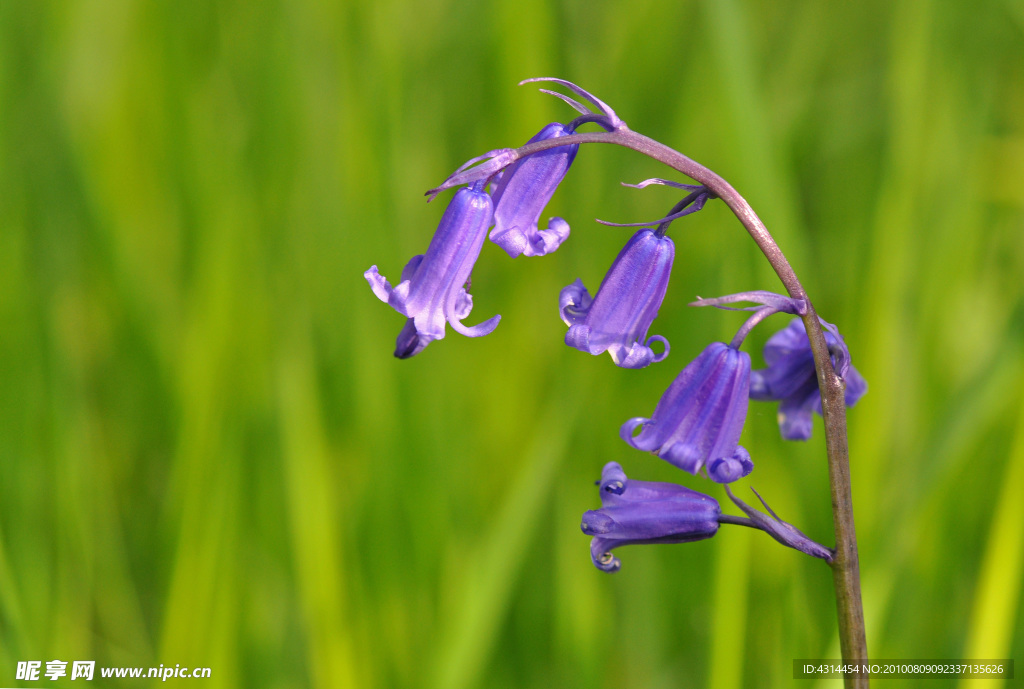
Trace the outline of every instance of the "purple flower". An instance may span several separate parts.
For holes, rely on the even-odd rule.
[[[621,427],[620,437],[635,448],[655,453],[672,464],[693,474],[706,465],[709,478],[720,483],[728,483],[747,475],[754,468],[749,453],[738,442],[747,413],[750,370],[750,359],[747,354],[722,343],[712,343],[677,376],[657,405],[651,418],[632,418]],[[635,438],[633,432],[642,425],[642,431]]]
[[[540,256],[553,252],[568,237],[570,230],[568,223],[560,217],[551,217],[547,230],[538,230],[538,220],[575,158],[579,144],[546,150],[518,160],[504,170],[492,189],[495,225],[488,237],[514,258],[522,254],[529,256]],[[551,122],[526,143],[556,138],[574,133],[573,127]]]
[[[664,337],[656,335],[648,339],[647,334],[665,296],[674,257],[674,245],[672,240],[649,229],[643,229],[635,234],[618,255],[601,284],[595,297],[591,297],[581,281],[577,280],[562,290],[560,296],[560,311],[563,322],[570,326],[565,338],[566,344],[594,355],[608,351],[616,365],[626,368],[643,368],[651,363],[663,360],[669,354],[669,343]],[[659,356],[649,346],[654,341],[661,341],[665,348]]]
[[[603,469],[600,485],[602,509],[587,511],[583,516],[581,529],[585,533],[592,536],[591,553],[594,564],[603,571],[614,572],[620,568],[621,562],[611,554],[611,550],[624,545],[658,543],[683,543],[705,539],[715,535],[718,529],[719,504],[711,497],[676,484],[628,480],[619,464],[611,461]]]
[[[759,401],[780,401],[778,412],[779,427],[783,438],[790,440],[806,440],[811,437],[813,424],[813,411],[821,415],[822,409],[814,362],[804,323],[797,317],[784,329],[771,336],[765,346],[763,354],[767,369],[751,371],[750,398]],[[853,406],[867,391],[866,381],[849,362],[849,352],[842,338],[832,324],[826,324],[825,336],[834,366],[846,381],[845,401],[847,406]]]
[[[461,334],[472,337],[486,335],[493,331],[501,317],[497,315],[478,325],[470,327],[462,325],[461,320],[468,316],[472,308],[472,298],[465,289],[485,238],[492,216],[491,197],[482,190],[483,183],[458,190],[445,212],[425,254],[414,256],[402,271],[400,282],[394,288],[379,274],[376,264],[364,273],[375,295],[409,319],[397,338],[395,357],[406,358],[419,354],[431,341],[444,338],[446,319]]]

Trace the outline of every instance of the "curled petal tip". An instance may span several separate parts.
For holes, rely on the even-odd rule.
[[[489,235],[490,240],[501,247],[512,257],[545,255],[557,249],[570,233],[569,225],[564,219],[557,217],[550,218],[547,229],[539,229],[540,217],[575,159],[579,144],[572,144],[550,149],[520,158],[504,169],[499,180],[493,184],[491,193],[495,204],[494,226]],[[571,135],[572,127],[555,122],[547,125],[528,141],[526,145]]]
[[[581,526],[584,533],[594,536],[591,542],[591,555],[594,565],[604,571],[616,571],[621,565],[611,552],[618,547],[634,544],[682,543],[711,538],[719,529],[720,506],[714,498],[682,486],[673,484],[632,480],[628,479],[617,462],[608,462],[602,471],[600,509],[587,511],[583,516]]]
[[[620,437],[628,444],[637,449],[641,450],[645,449],[637,446],[637,439],[634,435],[636,429],[650,423],[650,419],[642,417],[634,417],[625,422],[620,428]]]
[[[613,262],[593,299],[578,280],[561,291],[559,303],[562,319],[571,329],[565,340],[568,345],[595,356],[607,351],[619,367],[640,368],[665,357],[652,352],[650,341],[665,341],[661,337],[648,338],[648,332],[662,304],[670,277],[675,249],[672,240],[645,228],[633,235]]]
[[[469,337],[478,337],[487,335],[494,331],[501,319],[501,315],[498,314],[483,322],[474,326],[466,326],[454,319],[449,321],[453,329],[463,335]]]
[[[749,392],[750,360],[748,354],[736,350],[723,343],[712,343],[682,370],[662,396],[649,420],[639,417],[627,421],[620,429],[620,437],[634,448],[653,452],[675,466],[695,475],[706,466],[716,481],[733,480],[751,469],[753,465],[738,443],[747,412]],[[634,437],[636,429],[642,426],[640,433]],[[724,462],[710,465],[721,458]]]

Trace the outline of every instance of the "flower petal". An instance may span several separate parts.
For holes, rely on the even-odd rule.
[[[559,297],[560,316],[565,324],[569,326],[582,323],[586,317],[593,300],[581,280],[577,280],[561,290]]]
[[[733,482],[751,473],[754,466],[748,451],[739,445],[736,451],[730,458],[718,458],[711,461],[708,465],[708,475],[714,482],[726,484]]]
[[[718,472],[722,477],[746,467],[741,460],[739,466],[732,463],[747,412],[749,389],[750,363],[748,355],[722,343],[713,343],[683,369],[659,401],[649,422],[632,418],[620,430],[620,436],[636,449],[654,451],[660,457],[678,467],[695,474],[710,461],[721,458],[728,460]],[[643,422],[643,427],[639,435],[634,437],[631,433]]]
[[[379,274],[377,266],[373,265],[371,268],[364,272],[364,276],[367,280],[374,294],[384,303],[388,303],[391,293],[393,289],[391,285],[383,276]]]
[[[522,254],[529,257],[546,255],[555,251],[570,234],[570,226],[563,218],[555,216],[549,219],[548,229],[538,231],[533,237],[527,236],[527,244]]]
[[[394,352],[394,357],[402,359],[409,358],[419,353],[434,339],[428,335],[422,335],[416,331],[414,318],[409,318],[403,328],[400,332],[396,341],[396,348]]]
[[[497,326],[501,318],[501,315],[496,315],[477,325],[468,327],[453,319],[449,321],[453,329],[465,336],[470,337],[480,337],[491,333]]]

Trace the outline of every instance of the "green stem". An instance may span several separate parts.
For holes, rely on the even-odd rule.
[[[791,297],[805,300],[809,308],[803,318],[814,359],[822,402],[830,480],[836,545],[832,568],[837,607],[840,644],[844,662],[868,660],[861,595],[858,554],[853,513],[846,422],[845,383],[834,371],[825,338],[814,307],[788,261],[763,223],[743,197],[719,175],[671,148],[624,127],[608,132],[575,134],[531,143],[516,150],[517,158],[560,146],[582,143],[610,143],[633,149],[665,164],[708,188],[732,210],[767,258]],[[846,688],[861,689],[869,686],[867,677],[846,677]]]

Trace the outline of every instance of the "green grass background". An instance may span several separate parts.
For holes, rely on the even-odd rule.
[[[717,170],[745,194],[784,248],[824,317],[839,324],[871,391],[850,414],[852,470],[870,651],[875,658],[1024,658],[1024,518],[1024,2],[1019,0],[859,2],[522,0],[518,2],[213,0],[0,1],[0,684],[13,686],[17,660],[94,659],[101,665],[193,665],[213,668],[203,687],[582,687],[788,687],[793,658],[838,656],[830,573],[825,566],[745,529],[727,528],[709,542],[621,549],[622,571],[610,576],[593,568],[578,517],[599,502],[593,483],[605,461],[620,461],[632,478],[677,481],[722,496],[716,487],[624,445],[616,434],[624,419],[648,414],[671,379],[710,340],[731,337],[739,315],[685,307],[693,297],[780,286],[739,225],[720,202],[672,227],[678,253],[669,293],[653,330],[673,343],[667,362],[630,372],[563,346],[557,291],[577,277],[595,288],[629,231],[595,225],[595,216],[625,222],[658,217],[678,199],[673,191],[618,186],[670,172],[628,150],[586,147],[547,211],[569,219],[573,235],[554,256],[512,260],[488,243],[473,274],[474,323],[501,312],[499,329],[480,340],[450,334],[408,362],[390,356],[403,319],[373,296],[361,274],[373,264],[394,281],[409,257],[424,250],[448,197],[427,205],[421,195],[465,160],[489,149],[521,144],[547,122],[572,116],[566,105],[515,82],[531,76],[564,76],[599,94],[632,126]],[[753,405],[743,439],[757,465],[750,479],[779,513],[819,541],[833,542],[822,429],[806,445],[778,439],[773,405]],[[748,343],[757,366],[761,345],[783,320],[763,326]]]

